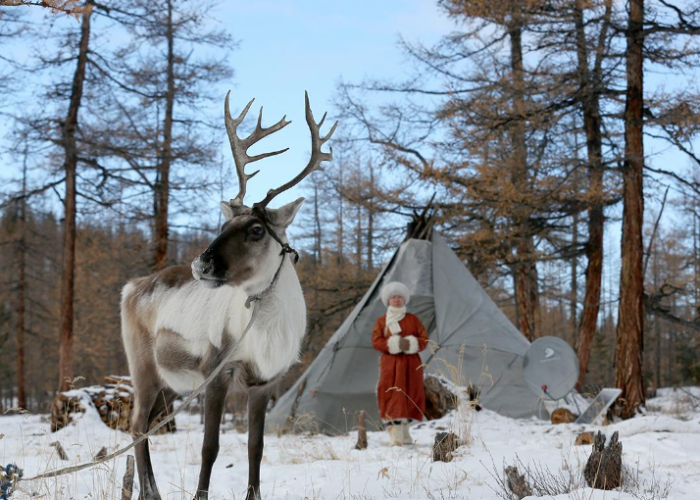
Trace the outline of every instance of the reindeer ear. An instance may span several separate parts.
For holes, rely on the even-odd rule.
[[[273,225],[282,227],[286,229],[293,221],[305,199],[302,197],[292,202],[277,209],[266,209],[267,214],[270,221]]]
[[[221,210],[224,217],[227,221],[232,219],[234,216],[234,212],[229,202],[223,201],[220,204]]]
[[[242,214],[248,210],[249,213],[250,209],[244,205],[223,201],[220,204],[222,213],[227,221]]]

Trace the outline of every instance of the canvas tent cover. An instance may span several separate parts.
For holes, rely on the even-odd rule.
[[[371,335],[374,322],[387,311],[379,298],[382,285],[394,280],[406,283],[412,294],[408,311],[418,316],[429,332],[431,343],[421,355],[426,367],[425,374],[439,373],[462,386],[472,382],[481,388],[480,402],[484,407],[514,418],[536,416],[547,418],[547,413],[541,401],[527,386],[522,373],[523,358],[530,344],[501,311],[442,238],[434,231],[431,241],[411,239],[404,242],[359,303],[293,387],[278,400],[268,416],[267,425],[269,430],[284,428],[291,418],[329,434],[343,433],[352,428],[356,411],[365,409],[369,422],[380,425],[376,399],[379,353],[372,348]]]

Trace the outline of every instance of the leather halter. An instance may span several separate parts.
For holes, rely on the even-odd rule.
[[[269,222],[267,214],[264,208],[255,204],[251,210],[254,215],[259,218],[265,228],[272,237],[281,245],[282,249],[281,255],[287,253],[294,254],[294,264],[297,264],[299,259],[299,253],[287,243],[283,243],[280,238],[272,228]]]
[[[246,299],[245,306],[248,310],[250,307],[252,302],[259,301],[272,292],[278,280],[285,258],[284,259],[285,254],[294,254],[294,264],[296,265],[299,259],[299,255],[297,251],[291,247],[288,243],[283,243],[277,234],[270,226],[265,209],[254,205],[252,209],[252,213],[259,218],[261,222],[270,235],[281,245],[282,249],[280,255],[282,259],[274,276],[271,282],[265,290],[257,294],[251,295]]]

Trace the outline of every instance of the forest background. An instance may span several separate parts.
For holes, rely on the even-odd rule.
[[[105,375],[127,373],[119,326],[119,293],[126,281],[174,264],[187,264],[213,240],[221,221],[217,205],[237,190],[221,114],[224,93],[233,86],[233,114],[253,97],[266,106],[265,124],[287,113],[295,122],[287,136],[271,138],[264,150],[294,147],[279,159],[271,159],[249,186],[249,201],[300,171],[309,148],[302,112],[302,90],[309,89],[316,114],[326,109],[341,123],[334,142],[334,160],[280,203],[302,194],[307,200],[289,236],[303,254],[298,269],[307,300],[309,328],[301,359],[278,389],[283,392],[312,360],[362,295],[404,236],[409,217],[435,200],[438,229],[501,308],[528,339],[555,334],[575,346],[581,363],[580,390],[616,385],[625,391],[626,413],[631,415],[657,387],[700,383],[700,156],[696,151],[700,122],[698,83],[700,4],[696,2],[578,0],[387,2],[388,7],[326,6],[320,12],[314,2],[263,2],[257,3],[160,0],[43,3],[3,0],[0,5],[1,171],[3,190],[0,202],[0,405],[43,413],[58,389],[100,383]]]

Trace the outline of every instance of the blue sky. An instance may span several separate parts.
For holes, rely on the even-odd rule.
[[[413,71],[397,42],[400,36],[412,42],[420,41],[429,46],[454,29],[454,24],[438,8],[435,0],[328,1],[294,0],[223,0],[209,13],[215,23],[224,28],[239,42],[238,47],[229,53],[229,62],[236,72],[231,81],[220,84],[212,93],[221,97],[221,106],[214,110],[217,117],[222,115],[223,99],[227,90],[232,89],[232,112],[236,114],[251,98],[256,97],[256,104],[249,114],[254,118],[260,105],[265,107],[265,124],[275,123],[285,113],[292,124],[253,149],[253,153],[289,147],[290,151],[280,156],[249,166],[249,170],[260,167],[261,173],[249,182],[247,202],[253,202],[262,198],[268,189],[279,185],[297,174],[307,161],[310,147],[309,133],[304,118],[304,91],[308,89],[317,120],[326,110],[333,114],[332,102],[339,81],[359,82],[366,78],[401,80]],[[658,142],[647,141],[646,151],[654,165],[678,171],[687,169],[688,160]],[[689,77],[649,72],[646,81],[647,88],[667,82],[670,86]],[[220,199],[216,198],[202,200],[202,211],[216,217]],[[236,177],[232,174],[224,193],[224,200],[233,197],[238,189]],[[302,194],[303,186],[281,196],[272,205],[291,201]],[[33,18],[44,23],[53,16],[42,9],[30,8]],[[226,164],[232,164],[228,143],[224,142],[221,154]],[[647,203],[647,218],[653,218],[654,203]],[[220,138],[225,141],[225,132],[221,118]],[[77,21],[55,18],[54,23]],[[9,177],[6,169],[0,177]],[[0,135],[5,133],[0,122]],[[341,123],[337,135],[343,133]]]
[[[285,114],[293,123],[262,143],[257,152],[290,147],[290,151],[277,158],[268,159],[249,167],[252,171],[259,165],[262,172],[249,182],[247,200],[252,201],[263,197],[268,188],[281,183],[294,176],[307,162],[310,149],[310,139],[304,116],[304,90],[309,91],[313,111],[318,121],[324,111],[333,112],[331,104],[338,81],[359,82],[365,77],[384,78],[399,78],[406,75],[404,57],[397,44],[399,37],[432,43],[451,30],[452,22],[439,13],[435,3],[427,0],[335,1],[296,1],[268,0],[256,1],[230,0],[222,3],[212,14],[240,42],[239,48],[231,53],[229,61],[236,72],[232,83],[232,112],[237,112],[254,96],[256,101],[249,114],[255,116],[259,105],[265,106],[265,124],[274,123]],[[300,189],[279,198],[282,203],[300,196]],[[234,178],[231,187],[232,197],[238,190]],[[230,160],[230,154],[227,149],[222,153]],[[222,99],[227,88],[221,88]]]

